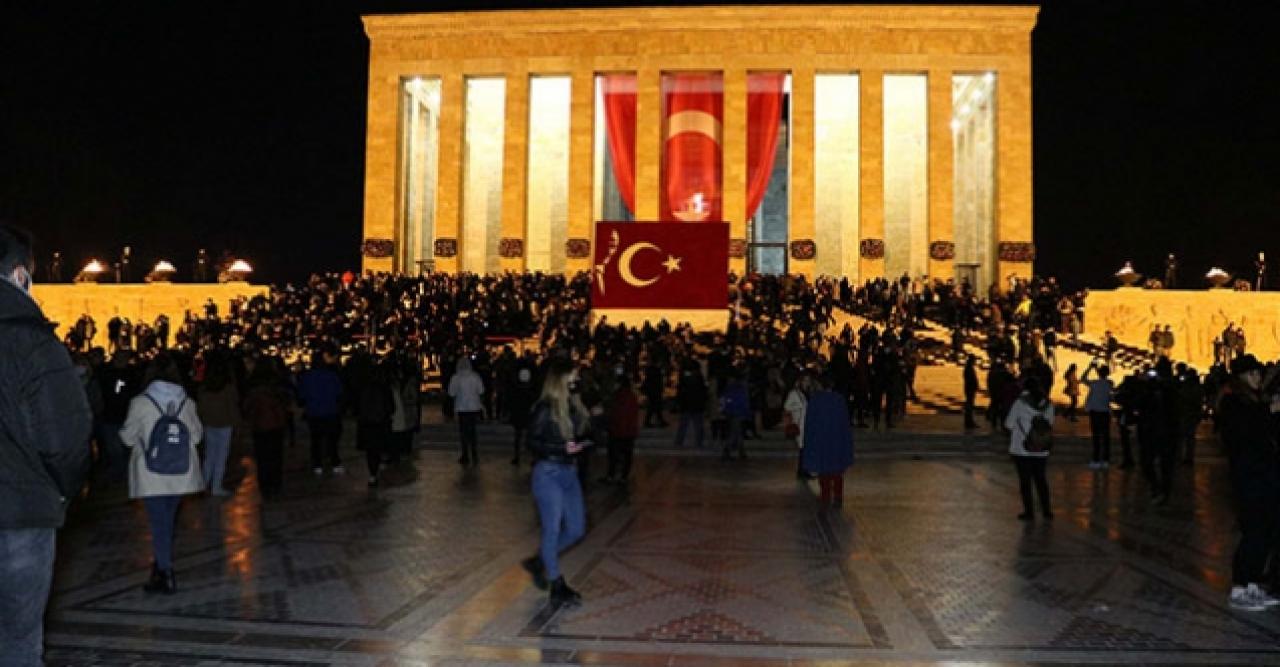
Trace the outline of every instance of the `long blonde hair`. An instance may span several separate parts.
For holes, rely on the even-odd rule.
[[[541,395],[541,399],[547,406],[554,421],[559,425],[562,436],[568,441],[586,429],[588,412],[578,396],[569,391],[569,384],[574,371],[573,364],[556,362],[551,365],[544,380]],[[579,418],[580,429],[575,429],[572,417],[576,414]]]

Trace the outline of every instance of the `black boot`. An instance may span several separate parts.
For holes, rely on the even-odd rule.
[[[556,606],[567,605],[575,605],[581,603],[581,596],[566,584],[562,576],[551,582],[549,597],[551,604]]]
[[[170,569],[163,573],[163,593],[170,595],[177,593],[176,580],[176,576],[174,570]]]
[[[520,565],[531,575],[534,585],[540,590],[547,590],[548,586],[548,582],[546,578],[545,569],[542,559],[538,554],[522,561]]]
[[[163,592],[165,588],[165,580],[164,573],[159,569],[157,565],[153,562],[150,578],[144,586],[145,593],[156,593]]]

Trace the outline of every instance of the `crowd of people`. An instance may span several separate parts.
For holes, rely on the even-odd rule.
[[[149,358],[172,359],[194,394],[217,394],[220,377],[242,400],[253,441],[260,487],[268,500],[281,491],[282,440],[293,437],[292,405],[300,404],[312,438],[312,466],[316,475],[345,473],[337,447],[344,415],[352,416],[372,487],[379,485],[380,473],[408,454],[421,414],[421,387],[426,374],[439,375],[444,415],[458,422],[461,466],[479,465],[478,424],[488,419],[512,424],[512,464],[532,449],[535,465],[543,462],[532,439],[538,426],[535,412],[554,363],[571,364],[575,394],[609,463],[602,483],[627,483],[641,409],[644,426],[664,426],[675,415],[674,446],[718,449],[723,460],[748,457],[745,441],[780,425],[802,445],[803,412],[795,405],[825,386],[842,399],[852,427],[891,428],[903,419],[929,340],[917,334],[929,321],[952,328],[952,360],[964,360],[965,426],[974,429],[979,380],[969,345],[977,343],[986,351],[986,417],[993,430],[1007,432],[1020,480],[1026,521],[1034,518],[1032,490],[1039,493],[1043,518],[1053,517],[1044,473],[1048,452],[1026,449],[1035,416],[1052,423],[1059,337],[1079,332],[1085,294],[1064,294],[1053,279],[1014,282],[981,298],[965,284],[879,279],[856,285],[844,280],[757,276],[731,278],[732,307],[725,332],[704,332],[666,323],[633,328],[590,320],[588,278],[531,274],[406,276],[334,274],[235,303],[222,315],[212,303],[185,318],[170,341],[158,334],[168,322],[145,327],[109,321],[107,350],[88,345],[95,322],[78,322],[65,341],[76,357],[95,409],[100,456],[118,470],[127,452],[116,436],[134,397],[147,386],[138,380]],[[1090,468],[1109,468],[1111,434],[1119,433],[1122,469],[1139,466],[1156,505],[1169,502],[1177,461],[1193,462],[1196,429],[1230,379],[1227,366],[1219,363],[1202,379],[1193,368],[1170,362],[1163,328],[1156,363],[1136,369],[1116,386],[1110,376],[1111,343],[1082,374],[1074,364],[1061,376],[1070,402],[1063,416],[1074,421],[1083,390],[1093,440]],[[226,447],[214,445],[205,456],[205,485],[219,495]],[[591,484],[591,454],[573,455],[579,485]],[[862,327],[835,327],[837,308],[864,316]],[[838,500],[836,481],[827,479],[822,488]],[[812,476],[798,456],[797,476]],[[213,419],[221,425],[234,421],[224,412]]]
[[[724,461],[748,458],[747,440],[776,427],[797,445],[796,475],[818,478],[822,507],[841,506],[844,472],[853,463],[853,429],[891,427],[902,420],[927,354],[948,357],[964,366],[965,428],[974,428],[980,384],[974,345],[986,351],[987,423],[1006,434],[1020,482],[1024,520],[1053,515],[1046,474],[1057,410],[1051,400],[1061,336],[1079,336],[1086,294],[1065,294],[1053,279],[1011,282],[982,296],[965,283],[876,279],[863,282],[794,276],[729,276],[730,302],[724,331],[706,332],[666,321],[634,328],[590,319],[588,277],[530,274],[420,276],[329,274],[229,304],[225,311],[211,301],[173,327],[165,317],[147,325],[114,318],[106,324],[106,343],[98,345],[98,323],[86,316],[71,325],[58,347],[30,297],[30,245],[15,230],[0,229],[0,328],[17,343],[5,358],[5,378],[27,383],[35,404],[4,408],[33,415],[0,432],[4,468],[30,496],[17,517],[14,503],[0,502],[0,546],[40,554],[52,549],[51,536],[92,465],[101,481],[128,480],[129,495],[144,504],[153,536],[154,566],[146,591],[170,594],[178,588],[171,561],[175,517],[183,495],[224,496],[228,454],[237,428],[251,439],[258,487],[268,503],[285,490],[284,445],[298,440],[297,415],[306,423],[314,476],[345,475],[342,430],[352,423],[372,488],[411,453],[422,419],[426,378],[439,378],[441,410],[458,424],[461,466],[480,465],[478,422],[495,419],[512,425],[512,465],[532,460],[532,491],[543,526],[541,548],[523,565],[558,605],[579,600],[559,570],[558,555],[581,538],[586,527],[581,491],[588,482],[627,485],[640,429],[677,420],[673,446],[716,449]],[[1261,568],[1277,545],[1275,500],[1280,500],[1280,460],[1276,453],[1277,374],[1243,353],[1243,333],[1230,326],[1231,351],[1204,377],[1165,356],[1113,384],[1109,342],[1083,374],[1072,364],[1063,375],[1069,421],[1084,390],[1093,443],[1090,467],[1108,468],[1113,417],[1117,423],[1124,467],[1135,465],[1130,436],[1136,427],[1138,459],[1156,505],[1172,497],[1175,463],[1194,459],[1196,427],[1208,411],[1223,434],[1242,506],[1243,538],[1230,603],[1244,610],[1276,604],[1260,587]],[[919,332],[935,324],[951,329],[950,350]],[[22,595],[47,598],[47,575],[25,581]],[[598,481],[591,478],[592,451],[607,450],[608,468]],[[26,609],[14,612],[20,632],[39,633]],[[840,325],[840,311],[859,314],[865,323]]]

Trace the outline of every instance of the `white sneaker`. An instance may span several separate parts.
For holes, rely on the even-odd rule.
[[[1280,605],[1280,600],[1271,596],[1256,584],[1250,583],[1247,588],[1246,592],[1265,607],[1269,608]]]
[[[345,475],[345,467],[342,465],[338,465],[333,468],[332,473],[335,475]]]
[[[1261,601],[1250,595],[1247,588],[1239,586],[1232,587],[1229,599],[1229,606],[1236,610],[1254,612],[1266,610],[1266,606]]]
[[[323,469],[320,467],[314,467],[313,470],[313,474],[318,477],[323,475]]]

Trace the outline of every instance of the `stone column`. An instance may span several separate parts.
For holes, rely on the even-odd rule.
[[[798,65],[792,69],[791,104],[792,141],[791,152],[791,176],[790,183],[792,200],[789,222],[789,272],[813,277],[815,272],[815,253],[832,252],[831,248],[818,248],[814,246],[815,231],[814,204],[814,101],[815,71],[811,65]]]
[[[1032,118],[1031,75],[1029,58],[1009,67],[1002,68],[997,74],[997,142],[996,146],[997,192],[997,274],[995,278],[1003,290],[1008,288],[1010,274],[1028,279],[1032,275],[1034,258],[1032,204]],[[1030,46],[1028,42],[1020,47],[1020,52],[1029,53]]]
[[[721,138],[722,154],[722,201],[723,217],[730,225],[730,235],[731,251],[729,265],[730,271],[740,275],[746,270],[746,255],[735,257],[732,248],[746,243],[747,237],[746,202],[747,176],[747,73],[744,69],[726,69],[723,73],[723,122]]]
[[[634,213],[636,221],[653,221],[659,219],[659,196],[661,144],[661,98],[660,69],[646,62],[637,71],[637,124],[635,154],[635,193],[636,209]]]
[[[462,134],[465,111],[463,75],[456,69],[441,76],[441,102],[438,143],[438,186],[436,194],[435,240],[434,257],[436,270],[455,274],[459,269],[462,250],[460,235],[461,196],[463,163],[462,156]]]
[[[860,265],[859,278],[863,281],[883,276],[885,271],[884,256],[884,185],[883,160],[883,71],[876,69],[863,69],[860,73],[860,180]]]
[[[928,250],[928,270],[931,278],[945,280],[955,277],[954,263],[955,253],[953,212],[953,187],[954,181],[952,121],[952,71],[948,69],[931,69],[928,73],[928,184],[929,199],[928,236],[930,243]]]
[[[502,232],[500,243],[500,264],[503,271],[523,271],[526,265],[527,249],[527,182],[529,111],[529,76],[524,63],[520,63],[515,69],[508,71],[506,78],[504,135],[505,145],[503,164]]]
[[[577,60],[571,76],[570,137],[568,200],[568,224],[566,249],[553,248],[551,252],[566,252],[565,270],[567,274],[587,270],[590,262],[590,241],[594,231],[593,216],[592,184],[593,172],[594,72],[588,60]]]
[[[363,269],[375,271],[412,271],[414,267],[400,266],[397,258],[404,255],[402,234],[397,232],[397,148],[399,78],[394,75],[378,74],[369,77],[367,137],[366,142],[366,182],[364,204],[363,237],[369,247],[390,241],[395,245],[390,255],[380,256],[381,252],[362,252]]]

